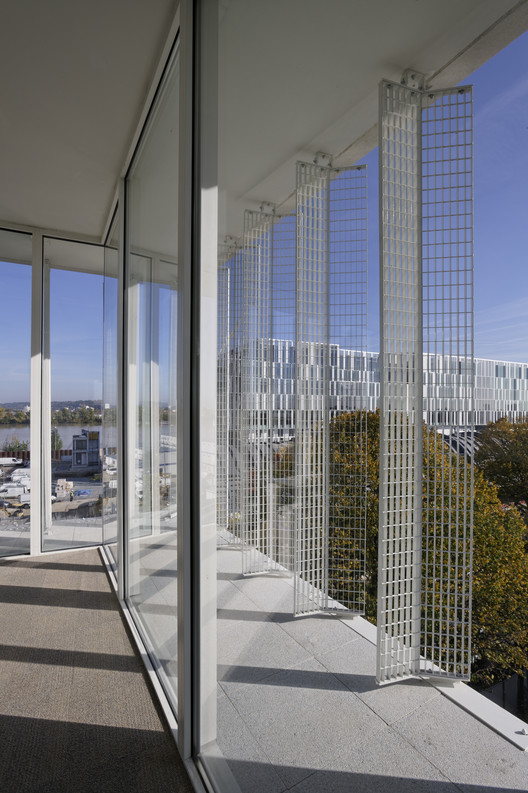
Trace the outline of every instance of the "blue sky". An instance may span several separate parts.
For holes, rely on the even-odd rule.
[[[50,281],[51,394],[52,400],[75,400],[79,399],[100,400],[102,393],[103,287],[103,277],[99,275],[52,269]]]
[[[102,310],[103,280],[102,276],[52,269],[50,278],[51,350],[52,367],[51,372],[52,400],[101,399],[102,348]],[[2,369],[0,403],[22,401],[30,404],[30,359],[31,269],[28,265],[0,262],[1,305],[0,318],[0,365]]]
[[[528,34],[525,33],[463,82],[474,85],[475,130],[474,134],[475,304],[475,354],[480,357],[526,362],[528,357]],[[102,325],[102,277],[56,271],[52,279],[52,399],[99,399],[101,395]],[[0,321],[2,383],[0,402],[29,401],[30,306],[31,274],[29,266],[0,263],[1,302]],[[368,350],[379,350],[378,275],[378,192],[377,149],[365,158],[369,172],[369,285]]]
[[[525,33],[464,81],[474,86],[474,189],[475,353],[477,357],[524,362],[528,361],[528,33]],[[378,154],[377,149],[362,160],[368,166],[369,270],[368,348],[372,352],[379,350],[378,242]]]

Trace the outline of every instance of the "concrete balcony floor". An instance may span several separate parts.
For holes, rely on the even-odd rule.
[[[30,558],[8,558],[0,561],[0,772],[0,790],[5,793],[177,793],[191,793],[192,788],[171,735],[152,696],[145,670],[127,634],[116,598],[96,548]]]
[[[292,618],[292,579],[281,575],[242,577],[240,546],[232,545],[218,548],[218,743],[243,793],[342,793],[351,791],[451,793],[505,793],[528,789],[528,753],[524,753],[449,700],[427,681],[415,680],[379,688],[374,681],[375,649],[363,620],[324,615]],[[0,627],[3,643],[0,652],[0,739],[1,743],[0,786],[2,793],[123,792],[132,793],[191,791],[191,786],[120,616],[117,601],[96,548],[72,552],[0,561]],[[143,606],[156,605],[162,596],[173,605],[174,575],[165,576],[168,546],[174,544],[174,533],[141,540],[153,546],[140,564],[152,584]],[[161,610],[148,612],[157,626]]]
[[[528,753],[521,751],[447,698],[425,680],[416,680],[380,687],[375,684],[375,645],[361,634],[369,634],[364,620],[322,615],[292,618],[293,579],[276,575],[242,577],[240,547],[233,545],[218,548],[218,742],[242,790],[254,793],[343,793],[351,791],[370,791],[378,793],[407,793],[415,790],[430,793],[489,793],[528,790]]]

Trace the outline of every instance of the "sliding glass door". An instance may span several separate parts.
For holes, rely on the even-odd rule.
[[[43,526],[42,551],[100,544],[102,539],[102,456],[101,452],[102,384],[103,271],[104,249],[100,246],[48,238],[44,238],[44,272],[43,281],[44,329],[42,380],[42,398],[45,408],[42,413],[43,493]]]

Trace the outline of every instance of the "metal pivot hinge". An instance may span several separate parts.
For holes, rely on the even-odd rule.
[[[403,73],[401,80],[401,84],[406,86],[410,88],[422,91],[426,89],[425,80],[425,75],[412,69],[406,69]]]
[[[315,154],[314,160],[314,164],[319,166],[332,167],[332,155],[320,151]]]
[[[274,203],[268,202],[262,202],[259,207],[259,210],[264,213],[268,214],[275,215],[276,211],[276,206]]]

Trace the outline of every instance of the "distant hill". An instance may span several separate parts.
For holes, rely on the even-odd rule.
[[[67,408],[73,411],[79,409],[80,405],[90,407],[97,411],[101,412],[101,402],[97,400],[76,400],[54,401],[51,402],[51,411]],[[1,403],[1,406],[9,410],[21,410],[29,404],[27,400],[26,402],[17,402]]]

